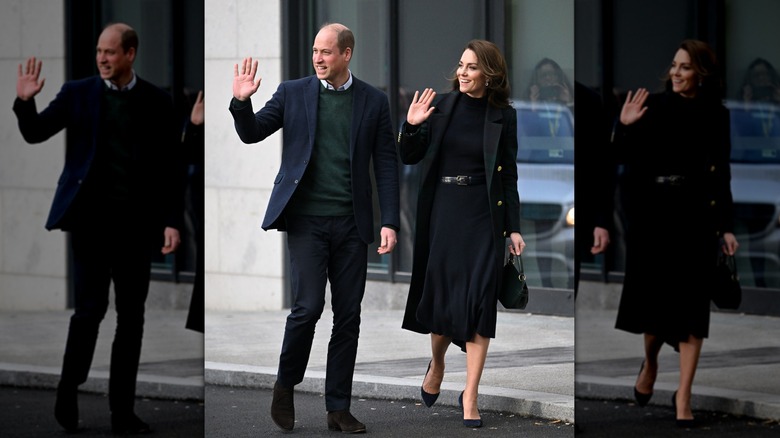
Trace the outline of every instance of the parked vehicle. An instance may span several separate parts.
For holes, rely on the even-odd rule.
[[[523,254],[524,264],[529,286],[573,289],[574,254],[574,120],[572,112],[567,106],[557,103],[513,101],[512,106],[517,110],[518,130],[518,146],[517,165],[521,215],[521,229],[527,248]]]
[[[731,156],[732,192],[735,208],[735,230],[740,246],[737,257],[741,283],[745,286],[753,286],[765,288],[780,288],[780,106],[768,103],[749,103],[737,101],[727,101],[726,105],[730,112],[732,152]]]

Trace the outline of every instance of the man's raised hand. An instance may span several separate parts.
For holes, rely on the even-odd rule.
[[[244,101],[250,98],[259,88],[262,78],[258,77],[255,81],[256,72],[257,74],[258,61],[253,61],[251,57],[243,58],[241,65],[237,64],[234,65],[233,96],[240,101]]]
[[[26,101],[32,98],[40,92],[44,85],[45,79],[39,79],[42,65],[42,61],[37,61],[35,57],[29,57],[26,62],[26,67],[23,72],[23,67],[20,63],[18,68],[17,91],[17,96],[22,100]]]

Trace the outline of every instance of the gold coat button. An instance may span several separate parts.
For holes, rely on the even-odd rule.
[[[502,201],[498,201],[497,204],[499,206],[500,206],[504,203]]]
[[[715,206],[716,202],[715,200],[711,200],[710,204],[711,206]]]
[[[503,233],[504,238],[505,237],[506,237],[507,232],[505,230]]]
[[[715,165],[713,165],[710,167],[710,171],[713,172],[714,172],[716,168]]]
[[[501,172],[502,170],[502,166],[499,165],[497,169],[498,172]]]

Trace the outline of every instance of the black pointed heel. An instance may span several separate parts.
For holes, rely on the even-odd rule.
[[[648,394],[642,393],[637,390],[636,386],[634,386],[634,397],[638,405],[642,407],[646,406],[649,402],[653,395],[653,392]],[[645,364],[644,360],[641,365],[639,370],[638,377],[642,372]]]
[[[482,420],[480,419],[463,419],[463,425],[467,427],[476,428],[481,427],[482,425]],[[460,407],[463,411],[463,392],[461,392],[458,399]],[[465,410],[464,412],[464,417],[465,415]]]
[[[694,419],[676,419],[676,426],[679,428],[694,428],[698,426],[698,422]],[[675,411],[675,418],[676,416],[676,397],[677,391],[675,391],[672,396],[671,402],[672,406]]]
[[[430,408],[434,404],[438,398],[441,392],[435,394],[427,393],[421,385],[421,397],[425,405]],[[432,361],[428,363],[428,367],[425,374],[423,384],[427,375],[430,370]]]

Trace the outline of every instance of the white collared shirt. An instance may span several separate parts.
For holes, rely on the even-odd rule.
[[[107,79],[103,80],[109,89],[119,91],[129,91],[135,86],[137,82],[137,78],[134,70],[132,71],[133,75],[131,81],[120,89],[116,84]]]
[[[325,80],[321,80],[322,85],[327,89],[337,91],[344,91],[348,89],[352,84],[353,80],[351,72],[351,70],[348,70],[349,74],[348,80],[342,85],[340,87],[336,88],[331,84]]]

